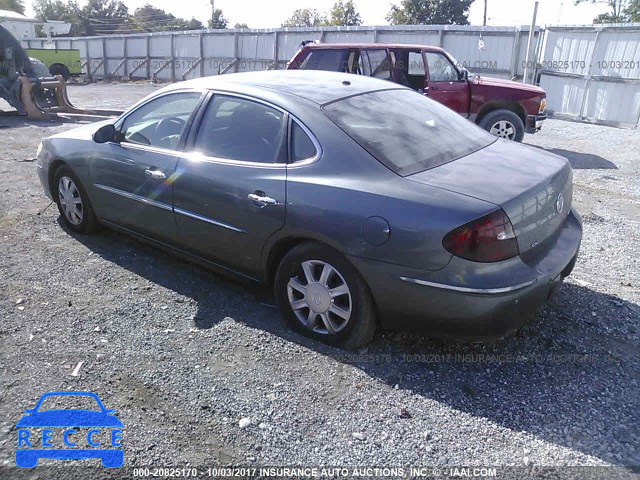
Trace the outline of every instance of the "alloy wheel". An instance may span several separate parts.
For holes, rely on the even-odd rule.
[[[506,120],[500,120],[493,125],[490,130],[490,133],[498,137],[513,140],[516,134],[516,129],[514,125],[510,122]]]
[[[353,306],[351,293],[348,285],[344,278],[336,268],[326,262],[318,260],[306,260],[301,263],[298,274],[290,278],[287,287],[287,292],[289,303],[297,319],[307,328],[317,333],[328,335],[333,335],[343,330],[348,324],[351,318]]]
[[[65,216],[72,225],[79,225],[83,219],[83,205],[81,196],[77,186],[72,179],[66,176],[62,176],[59,181],[58,186],[58,191],[59,201]]]

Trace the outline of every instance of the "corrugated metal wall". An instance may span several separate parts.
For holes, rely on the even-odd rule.
[[[109,76],[169,80],[179,80],[222,73],[285,67],[304,40],[317,40],[328,43],[341,42],[361,42],[435,45],[443,47],[472,72],[505,78],[523,78],[529,27],[421,26],[388,26],[384,27],[344,27],[294,28],[263,30],[216,30],[54,39],[55,48],[79,48],[86,74],[95,79]],[[640,127],[640,24],[619,26],[547,27],[544,31],[536,30],[536,40],[532,46],[529,82],[534,81],[534,73],[538,73],[541,86],[547,91],[549,112],[557,116],[627,127]],[[23,40],[26,47],[43,47],[46,39]],[[478,41],[482,35],[484,48],[478,49]]]
[[[598,123],[637,128],[640,126],[640,24],[620,26],[556,27],[548,27],[544,33],[540,75],[540,85],[546,90],[548,98],[548,110],[557,116],[590,121]]]
[[[317,40],[328,43],[343,42],[421,44],[441,46],[450,52],[471,71],[505,78],[522,77],[529,27],[415,26],[388,26],[384,27],[344,27],[294,28],[263,30],[215,30],[92,37],[54,39],[55,48],[79,48],[87,74],[94,78],[110,76],[129,76],[133,78],[156,78],[164,80],[178,80],[214,74],[225,71],[245,71],[272,68],[284,68],[304,40]],[[30,39],[24,41],[25,46],[35,48],[44,46],[45,39]],[[485,47],[482,51],[478,48],[479,35],[483,36]]]

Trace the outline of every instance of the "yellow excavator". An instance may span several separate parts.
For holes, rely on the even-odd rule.
[[[120,115],[121,111],[81,109],[74,107],[69,100],[65,81],[61,75],[49,76],[47,72],[37,71],[30,59],[16,38],[0,25],[0,98],[4,99],[16,110],[18,115],[25,115],[29,118],[36,119],[48,119],[55,118],[60,114],[99,116],[109,116]]]

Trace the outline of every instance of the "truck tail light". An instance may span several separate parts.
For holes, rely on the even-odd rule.
[[[485,263],[502,261],[517,256],[519,252],[516,238],[510,220],[504,211],[501,209],[454,229],[445,236],[442,243],[445,249],[454,255],[468,260]]]

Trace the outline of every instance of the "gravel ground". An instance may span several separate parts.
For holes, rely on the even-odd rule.
[[[389,466],[449,465],[514,466],[640,465],[640,248],[640,132],[548,119],[541,133],[526,137],[526,142],[569,157],[574,167],[575,203],[584,220],[584,243],[575,271],[556,298],[514,336],[488,346],[444,343],[413,335],[380,331],[369,348],[352,354],[319,344],[287,331],[266,290],[236,284],[109,231],[86,237],[68,233],[60,226],[55,206],[49,207],[35,174],[35,150],[42,137],[71,128],[74,124],[28,122],[12,117],[0,117],[2,148],[0,163],[0,251],[0,316],[0,465],[12,466],[16,437],[15,422],[44,392],[58,390],[94,390],[124,423],[125,465],[131,467],[250,465]],[[104,108],[125,107],[158,87],[146,84],[70,86],[70,96],[78,105]],[[71,374],[82,361],[78,376]]]

